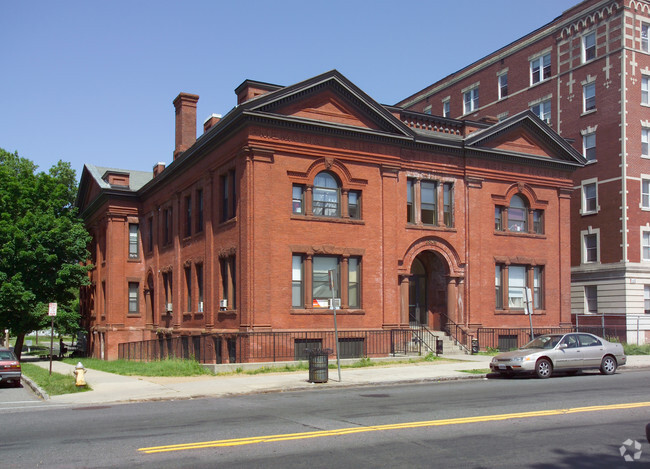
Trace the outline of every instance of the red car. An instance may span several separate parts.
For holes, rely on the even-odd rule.
[[[11,383],[15,386],[20,386],[21,378],[21,366],[19,361],[11,350],[4,348],[0,348],[0,383]]]

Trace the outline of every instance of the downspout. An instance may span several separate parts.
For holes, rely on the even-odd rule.
[[[621,210],[622,224],[621,228],[622,240],[622,261],[628,263],[627,216],[627,184],[626,180],[627,152],[627,147],[626,143],[627,137],[626,126],[627,128],[626,111],[626,81],[627,71],[625,67],[627,54],[627,50],[624,46],[621,56],[621,121]],[[633,56],[634,61],[634,52],[632,52]]]

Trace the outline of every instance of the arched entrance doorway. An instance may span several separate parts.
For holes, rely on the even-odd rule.
[[[154,290],[154,285],[153,276],[150,272],[147,278],[147,283],[145,291],[146,324],[149,325],[153,325],[155,316],[154,315],[154,303],[155,305],[154,297],[155,299]]]
[[[409,315],[409,324],[412,326],[425,325],[436,329],[440,329],[447,311],[447,303],[448,299],[447,288],[449,269],[444,259],[433,251],[423,251],[412,261],[409,279],[408,301]]]

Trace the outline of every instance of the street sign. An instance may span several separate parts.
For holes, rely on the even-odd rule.
[[[57,303],[49,303],[48,316],[50,316],[55,317],[57,314]]]

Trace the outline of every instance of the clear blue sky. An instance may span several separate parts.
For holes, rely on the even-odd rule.
[[[197,117],[199,127],[212,112],[224,115],[236,105],[234,89],[247,78],[287,86],[335,68],[381,104],[392,104],[551,21],[580,0],[498,0],[430,1],[392,0],[266,1],[122,1],[0,1],[0,89],[2,93],[0,112],[0,147],[34,161],[44,171],[61,159],[70,162],[79,176],[84,164],[150,171],[157,161],[171,162],[174,144],[174,98],[182,91],[200,95]]]

